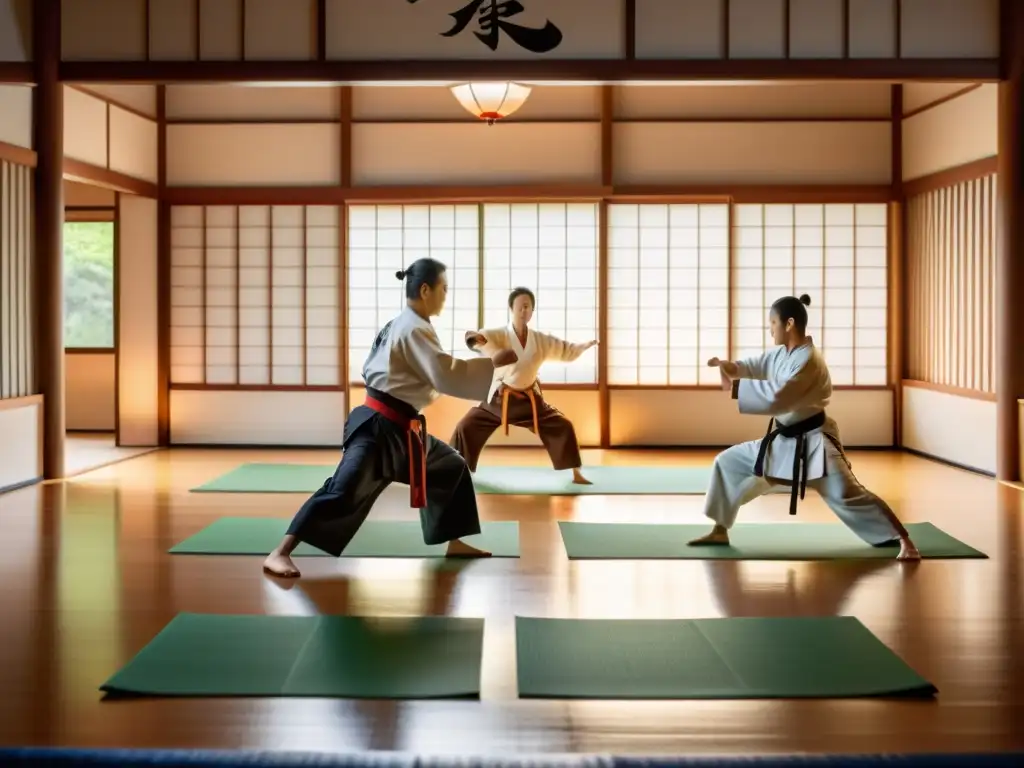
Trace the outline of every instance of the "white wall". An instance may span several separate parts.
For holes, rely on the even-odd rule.
[[[903,443],[906,448],[970,468],[991,473],[996,472],[996,402],[989,400],[976,399],[922,387],[904,385],[903,390]]]
[[[42,398],[37,396],[12,400],[0,400],[0,484],[0,490],[39,479],[42,475]]]

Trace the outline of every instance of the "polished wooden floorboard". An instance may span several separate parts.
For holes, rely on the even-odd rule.
[[[292,516],[302,495],[189,494],[188,489],[249,460],[333,463],[334,451],[173,450],[148,454],[71,479],[0,495],[0,518],[4,533],[0,707],[0,739],[4,744],[275,749],[345,751],[372,749],[428,753],[517,754],[564,752],[677,753],[979,751],[1024,749],[1024,536],[1020,517],[1024,493],[994,480],[902,453],[852,452],[859,479],[887,498],[904,521],[930,521],[990,555],[988,560],[847,563],[666,561],[568,561],[555,520],[701,522],[702,497],[479,497],[484,519],[521,522],[522,559],[471,562],[451,572],[427,561],[317,558],[300,560],[305,578],[285,585],[261,573],[259,558],[169,556],[168,547],[223,515]],[[854,615],[941,691],[933,702],[870,700],[639,702],[534,701],[516,699],[513,618],[516,614],[553,617],[657,618],[743,616]],[[466,703],[277,699],[102,700],[98,687],[181,611],[287,614],[342,613],[372,615],[444,614],[487,618],[481,700]],[[711,452],[591,451],[584,461],[611,464],[707,464]],[[742,520],[788,522],[786,497],[759,499],[744,509]],[[382,495],[374,516],[412,519],[406,487],[394,487]],[[544,454],[531,450],[489,450],[486,462],[545,464]],[[801,522],[835,519],[811,492],[798,512]]]

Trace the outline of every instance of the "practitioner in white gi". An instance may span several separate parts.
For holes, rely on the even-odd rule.
[[[276,576],[295,577],[301,575],[289,555],[301,541],[339,557],[366,518],[378,496],[392,482],[409,483],[412,507],[419,509],[425,544],[448,543],[448,557],[483,557],[491,554],[460,541],[481,531],[472,477],[462,456],[445,443],[428,434],[421,411],[441,394],[477,401],[489,391],[495,368],[517,361],[513,350],[501,350],[492,357],[464,361],[444,352],[429,318],[442,312],[448,289],[445,264],[423,257],[395,276],[405,280],[407,307],[378,333],[361,373],[366,384],[365,404],[353,409],[345,425],[342,459],[333,476],[302,505],[280,545],[265,559],[264,570]]]
[[[790,296],[779,299],[771,306],[770,328],[775,348],[758,357],[732,362],[713,358],[708,365],[720,367],[724,389],[731,390],[741,413],[771,416],[766,437],[734,446],[716,456],[705,504],[705,515],[715,522],[712,532],[689,543],[693,545],[729,545],[729,533],[741,506],[767,492],[775,481],[792,484],[790,513],[795,515],[798,495],[802,499],[807,484],[819,493],[842,522],[867,543],[876,546],[900,544],[899,560],[920,560],[920,555],[905,528],[884,501],[861,485],[855,477],[841,444],[837,423],[824,413],[833,391],[830,376],[823,357],[806,334],[808,295],[798,298]]]
[[[490,357],[500,350],[513,349],[519,359],[510,365],[495,370],[493,381],[486,400],[470,410],[458,423],[450,440],[451,445],[464,456],[471,471],[476,471],[480,455],[488,439],[501,426],[507,436],[510,425],[527,429],[538,435],[546,449],[555,470],[572,469],[574,484],[591,484],[581,473],[582,460],[575,430],[569,419],[545,400],[538,376],[542,364],[547,361],[572,362],[597,344],[596,340],[583,343],[571,343],[528,327],[536,304],[534,293],[527,288],[517,287],[509,294],[508,305],[513,318],[507,327],[466,332],[466,342],[469,347]]]

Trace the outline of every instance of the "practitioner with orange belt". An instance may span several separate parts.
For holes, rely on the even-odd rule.
[[[470,470],[475,472],[481,451],[496,428],[503,427],[506,436],[510,425],[528,429],[538,435],[546,448],[556,470],[572,469],[574,484],[590,484],[580,471],[582,465],[577,437],[572,423],[559,411],[545,402],[537,374],[544,361],[572,362],[598,343],[594,340],[583,344],[571,343],[527,328],[536,304],[534,292],[520,286],[512,291],[508,300],[513,320],[508,327],[466,332],[466,342],[469,347],[487,356],[492,356],[512,350],[518,360],[495,370],[494,379],[486,400],[470,410],[457,425],[450,441],[453,447],[464,456]]]
[[[264,570],[276,576],[295,577],[301,575],[290,556],[300,541],[339,557],[366,518],[380,493],[393,482],[410,484],[410,505],[419,510],[425,544],[448,543],[448,557],[485,557],[491,554],[462,542],[461,538],[481,532],[472,477],[462,456],[445,443],[429,435],[421,411],[441,394],[471,400],[482,398],[491,385],[495,369],[516,362],[516,354],[508,348],[487,359],[460,360],[444,352],[429,318],[441,313],[447,294],[446,267],[436,260],[423,257],[395,276],[404,281],[408,306],[379,332],[361,371],[367,388],[364,404],[353,409],[345,425],[342,459],[333,475],[302,505],[280,545],[264,560]]]

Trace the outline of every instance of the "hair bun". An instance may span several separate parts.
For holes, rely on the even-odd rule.
[[[799,300],[803,305],[807,306],[811,306],[811,297],[807,294],[803,294],[799,296]]]
[[[399,270],[395,273],[396,279],[401,280],[405,279],[407,273],[403,270]]]

